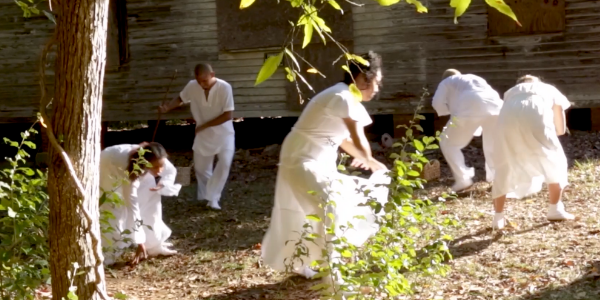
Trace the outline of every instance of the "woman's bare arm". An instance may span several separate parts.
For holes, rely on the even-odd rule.
[[[563,108],[559,105],[555,104],[553,107],[554,121],[555,128],[556,130],[556,134],[559,136],[564,135],[566,130],[566,120]]]

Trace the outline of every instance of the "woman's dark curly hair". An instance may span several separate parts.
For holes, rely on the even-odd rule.
[[[369,66],[365,66],[355,60],[350,61],[349,65],[350,73],[344,72],[344,77],[343,82],[349,85],[354,82],[353,77],[354,79],[362,73],[365,74],[367,80],[370,81],[377,76],[378,71],[381,71],[382,65],[382,60],[380,55],[372,51],[368,52],[359,56],[369,62]]]
[[[160,143],[152,142],[145,142],[140,144],[140,147],[145,150],[143,157],[145,160],[151,163],[159,161],[161,159],[168,157],[167,153],[164,147]],[[136,180],[140,174],[136,174],[134,171],[134,165],[139,158],[140,158],[138,150],[131,156],[127,169],[129,173],[129,179],[132,181]],[[143,170],[147,169],[147,165],[142,164],[138,166]]]

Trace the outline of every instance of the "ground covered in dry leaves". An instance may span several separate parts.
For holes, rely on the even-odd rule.
[[[574,132],[572,136],[561,138],[569,160],[571,185],[565,193],[564,200],[568,210],[579,217],[576,221],[552,223],[545,220],[547,192],[543,192],[531,198],[509,202],[506,213],[512,226],[503,232],[491,231],[492,209],[489,184],[480,182],[456,199],[448,201],[446,213],[454,214],[462,221],[462,226],[456,229],[451,249],[454,259],[448,262],[453,269],[447,277],[431,280],[419,287],[418,293],[408,299],[600,299],[600,262],[600,226],[598,210],[600,203],[597,195],[600,188],[600,135],[596,133]],[[278,149],[274,146],[250,151],[238,151],[224,195],[220,212],[211,211],[194,200],[195,184],[184,188],[178,197],[163,199],[164,219],[174,232],[171,239],[180,254],[173,257],[151,259],[133,268],[123,265],[107,271],[110,292],[123,292],[132,299],[318,299],[317,294],[307,291],[312,282],[294,276],[290,277],[272,271],[260,264],[260,243],[269,223],[273,199]],[[468,162],[477,167],[477,179],[483,180],[483,158],[479,138],[464,150]],[[442,179],[430,183],[426,192],[434,197],[452,184],[446,164],[442,163]],[[171,153],[177,166],[191,161],[191,152]]]

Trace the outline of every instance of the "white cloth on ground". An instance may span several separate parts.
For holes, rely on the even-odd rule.
[[[204,124],[216,118],[225,112],[234,110],[234,102],[232,88],[230,84],[223,80],[217,78],[215,85],[210,89],[207,100],[204,90],[195,79],[188,82],[185,88],[181,91],[180,96],[181,100],[185,103],[190,103],[190,109],[197,126]],[[212,156],[216,155],[223,149],[235,149],[234,136],[234,129],[232,120],[229,120],[219,125],[210,127],[198,133],[195,137],[193,147],[194,152],[200,153],[204,156]]]
[[[145,174],[140,180],[140,185],[138,189],[138,197],[140,204],[141,217],[144,225],[149,225],[152,229],[146,226],[142,226],[146,236],[146,243],[144,244],[149,255],[158,255],[163,253],[162,249],[166,241],[172,233],[170,229],[164,222],[162,218],[162,205],[161,201],[162,196],[177,196],[181,188],[181,184],[175,184],[177,170],[170,161],[166,159],[163,171],[159,174],[161,177],[159,183],[164,186],[158,191],[149,190],[157,186],[155,177],[149,173]]]
[[[486,181],[492,181],[495,173],[492,159],[493,147],[493,133],[496,117],[500,112],[503,102],[498,93],[481,77],[471,74],[461,74],[448,77],[440,82],[434,95],[432,105],[439,116],[452,115],[442,133],[440,147],[456,181],[456,186],[464,186],[474,175],[474,169],[466,167],[461,149],[467,146],[474,136],[483,135],[483,145],[486,162]]]
[[[140,184],[139,178],[131,182],[127,176],[126,171],[128,166],[131,151],[139,148],[139,145],[131,144],[123,144],[105,148],[101,153],[100,166],[100,183],[101,193],[113,191],[123,200],[123,206],[116,206],[113,204],[105,203],[99,208],[102,210],[107,210],[111,212],[115,218],[109,220],[109,224],[113,228],[112,232],[102,234],[102,243],[103,247],[113,246],[115,252],[104,253],[105,259],[105,264],[110,264],[116,261],[122,253],[131,243],[122,240],[129,237],[134,244],[142,244],[146,242],[146,236],[144,231],[137,225],[136,220],[141,220],[140,208],[138,200],[138,191]],[[120,234],[126,230],[130,230],[131,234]]]
[[[197,200],[207,200],[214,203],[218,203],[219,202],[225,185],[228,178],[231,166],[235,152],[235,148],[222,148],[217,154],[217,163],[213,170],[215,155],[205,156],[197,151],[194,152],[194,168],[197,181]]]
[[[337,226],[344,225],[349,221],[355,226],[350,230],[345,235],[350,242],[358,246],[365,242],[377,229],[371,207],[359,206],[368,199],[359,188],[363,187],[374,192],[370,195],[380,202],[386,202],[389,192],[386,186],[374,186],[391,182],[383,170],[375,173],[368,179],[345,175],[338,172],[336,163],[338,149],[343,140],[349,137],[349,132],[342,118],[351,118],[361,126],[368,125],[372,122],[364,106],[353,98],[346,83],[338,83],[315,96],[306,107],[292,130],[285,139],[281,151],[275,191],[275,201],[269,228],[263,239],[262,248],[262,256],[266,264],[272,268],[281,271],[285,270],[285,259],[293,256],[295,242],[285,243],[289,240],[298,240],[306,222],[312,225],[314,232],[325,238],[322,224],[305,219],[307,215],[315,214],[326,220],[323,209],[319,207],[325,198],[335,201],[337,205],[329,211],[334,214]],[[304,242],[309,250],[309,258],[303,257],[304,264],[295,263],[294,268],[299,269],[322,257],[322,251],[325,246],[324,238],[314,240],[318,246],[311,242]],[[366,216],[366,220],[354,219],[356,215]],[[313,190],[317,195],[308,194]]]
[[[553,105],[560,105],[564,111],[571,105],[565,96],[553,86],[542,82],[535,83],[521,83],[508,90],[504,95],[505,102],[498,119],[496,131],[496,145],[494,153],[494,161],[496,169],[496,178],[493,185],[492,194],[494,198],[505,195],[510,198],[521,198],[540,191],[543,183],[559,183],[562,188],[568,184],[567,160],[555,130]]]

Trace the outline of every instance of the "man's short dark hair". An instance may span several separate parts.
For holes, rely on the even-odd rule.
[[[213,71],[212,67],[210,64],[206,63],[199,63],[201,64],[197,64],[194,69],[194,72],[196,76],[208,73],[212,73]]]
[[[349,61],[349,69],[351,74],[345,71],[343,82],[347,84],[350,84],[354,82],[353,77],[354,79],[362,73],[365,75],[367,80],[369,81],[376,77],[377,73],[381,71],[382,64],[382,60],[380,55],[372,51],[368,52],[359,56],[369,62],[369,66],[362,65],[362,64],[355,60]]]

